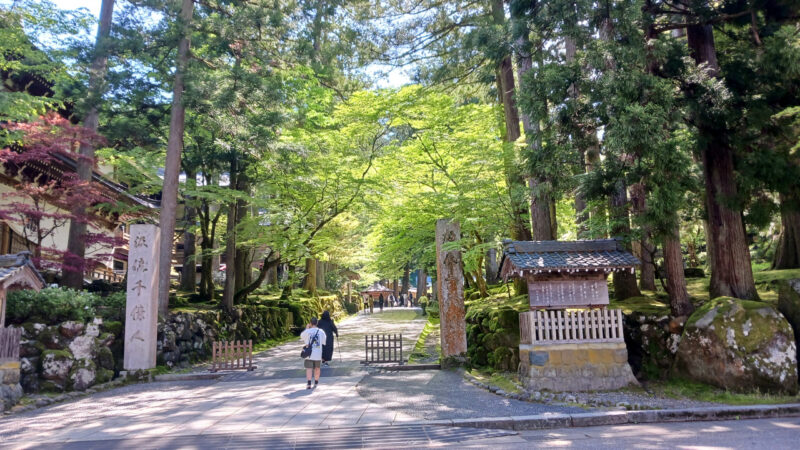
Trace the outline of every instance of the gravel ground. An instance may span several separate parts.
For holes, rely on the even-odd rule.
[[[565,401],[571,403],[576,403],[598,407],[621,407],[638,410],[643,409],[670,409],[715,406],[720,406],[719,403],[704,402],[685,398],[683,399],[677,399],[657,396],[646,392],[620,391],[613,391],[609,392],[582,393],[580,392],[555,394],[554,401]]]
[[[455,370],[428,371],[384,372],[367,375],[356,387],[359,394],[366,399],[383,407],[428,420],[516,416],[546,413],[562,413],[585,412],[585,408],[520,401],[499,396],[471,384],[464,379],[461,371]]]
[[[597,392],[567,392],[555,393],[544,391],[527,391],[517,395],[528,401],[547,404],[578,405],[589,408],[596,408],[601,410],[616,409],[639,410],[668,409],[674,409],[715,406],[720,406],[720,403],[704,402],[687,398],[675,399],[640,390],[618,390],[620,391]],[[485,384],[468,374],[466,380],[482,389],[494,392],[498,390],[497,386]],[[504,396],[505,392],[501,391],[496,396]],[[523,389],[517,382],[512,380],[522,391]],[[507,378],[511,379],[510,374],[505,374]]]

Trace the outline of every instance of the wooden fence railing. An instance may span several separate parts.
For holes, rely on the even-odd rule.
[[[403,359],[402,334],[393,334],[391,335],[365,335],[365,360],[361,361],[362,364],[379,363],[396,363],[403,365],[404,361]]]
[[[530,311],[520,314],[520,343],[527,344],[577,343],[590,342],[624,342],[623,329],[623,315],[621,310],[615,309],[595,309],[591,310],[542,310]]]
[[[119,283],[125,280],[125,274],[118,273],[106,268],[99,268],[91,271],[91,280],[103,280],[108,281],[114,283]]]
[[[245,341],[214,341],[212,347],[212,365],[210,371],[215,372],[219,370],[234,370],[241,369],[251,371],[257,367],[252,364],[252,355],[253,351],[252,340]]]
[[[21,340],[22,328],[12,328],[0,327],[0,361],[15,361],[19,360],[20,340]]]
[[[532,325],[531,321],[532,311],[520,313],[519,319],[520,323],[520,344],[533,344],[532,335]]]

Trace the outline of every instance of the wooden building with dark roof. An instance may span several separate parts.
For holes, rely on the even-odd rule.
[[[532,309],[556,309],[574,307],[588,307],[608,305],[609,299],[606,279],[609,273],[624,271],[633,271],[640,261],[624,249],[619,241],[614,239],[602,239],[600,240],[566,241],[504,241],[504,251],[501,263],[500,275],[506,281],[510,278],[524,278],[528,283],[530,305]]]
[[[623,315],[621,309],[608,309],[609,300],[607,278],[610,273],[633,270],[640,262],[622,247],[619,241],[611,239],[577,241],[505,241],[500,273],[503,279],[516,278],[526,279],[528,287],[530,310],[520,313],[520,337],[519,354],[521,379],[530,389],[560,391],[612,390],[637,383],[627,362],[628,358],[623,332]]]

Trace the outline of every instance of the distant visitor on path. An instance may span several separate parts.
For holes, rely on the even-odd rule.
[[[307,380],[307,389],[311,389],[312,371],[314,378],[314,388],[318,385],[320,375],[322,355],[322,343],[326,341],[326,332],[317,327],[318,321],[316,317],[313,317],[300,336],[305,345],[311,348],[310,356],[304,360],[304,367],[306,368]]]
[[[408,306],[411,307],[414,305],[414,297],[413,293],[409,293]]]
[[[384,301],[384,299],[383,294],[379,294],[379,308],[381,312],[383,311]]]
[[[322,330],[327,338],[323,343],[322,358],[322,363],[324,366],[328,366],[330,361],[332,361],[332,357],[334,349],[334,334],[336,335],[336,339],[338,339],[338,330],[330,315],[329,311],[325,310],[322,315],[318,323],[318,328]]]

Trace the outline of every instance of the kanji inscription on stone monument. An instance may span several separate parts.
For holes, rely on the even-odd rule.
[[[438,299],[440,307],[440,319],[442,352],[444,357],[465,357],[467,350],[464,296],[463,286],[464,286],[463,274],[461,266],[461,253],[459,249],[444,249],[446,244],[460,240],[460,226],[458,222],[441,219],[436,222],[436,254]]]
[[[131,226],[130,231],[129,262],[127,288],[124,359],[124,369],[133,370],[154,368],[156,364],[156,348],[158,289],[158,252],[160,236],[158,226],[146,224],[136,224]]]

